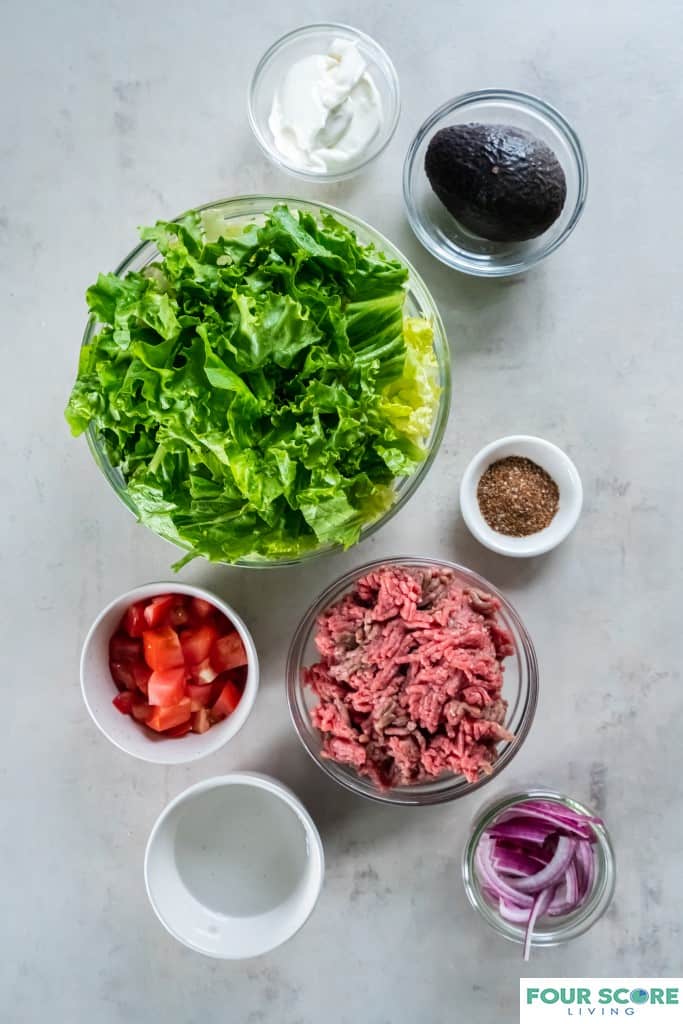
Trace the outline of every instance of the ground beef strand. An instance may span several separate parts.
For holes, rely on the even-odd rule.
[[[463,775],[469,782],[490,773],[497,756],[497,743],[515,738],[504,726],[508,703],[502,698],[503,660],[514,652],[511,634],[498,619],[499,601],[492,595],[460,585],[452,571],[439,567],[420,569],[386,565],[358,580],[355,588],[319,616],[316,644],[321,660],[304,670],[304,680],[320,700],[311,710],[311,722],[323,733],[322,756],[353,767],[383,789],[420,783],[448,773]]]

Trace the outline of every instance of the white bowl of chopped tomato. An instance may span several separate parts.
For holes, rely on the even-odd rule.
[[[190,762],[218,750],[239,731],[252,709],[259,683],[258,657],[250,632],[235,610],[211,592],[185,583],[152,583],[127,592],[108,604],[94,621],[84,643],[81,658],[81,685],[85,704],[95,724],[114,745],[133,756],[152,763],[173,764]]]

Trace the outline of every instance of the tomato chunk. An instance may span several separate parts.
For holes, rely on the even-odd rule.
[[[183,630],[179,637],[185,661],[188,666],[196,666],[208,659],[214,643],[217,639],[216,629],[211,625],[205,625],[198,628]]]
[[[152,714],[154,709],[142,698],[134,699],[131,711],[131,714],[134,719],[142,723],[146,723]]]
[[[238,705],[242,696],[241,692],[234,682],[228,680],[224,685],[218,698],[215,702],[212,709],[215,714],[226,717],[232,713]]]
[[[165,735],[172,738],[179,738],[187,734],[191,728],[191,719],[188,720],[173,727],[165,730]]]
[[[141,660],[132,663],[130,667],[136,687],[143,694],[147,695],[148,686],[148,682],[151,675],[151,669]]]
[[[167,669],[179,667],[184,664],[183,652],[178,635],[169,625],[155,630],[146,630],[143,634],[144,656],[146,662],[152,670],[163,671]]]
[[[186,696],[185,681],[186,673],[183,667],[153,671],[149,678],[148,685],[148,701],[152,706],[169,707],[175,705]]]
[[[247,664],[248,658],[241,638],[237,632],[233,632],[216,640],[211,651],[211,663],[218,673]]]
[[[202,708],[193,712],[191,718],[191,727],[193,732],[201,734],[208,731],[211,725],[209,714],[206,708]]]
[[[167,617],[168,623],[175,628],[177,628],[188,624],[190,617],[188,609],[184,603],[175,603],[171,608]]]
[[[198,597],[194,597],[192,600],[192,609],[197,619],[202,620],[208,619],[213,614],[215,610],[214,606],[210,603]]]
[[[111,661],[122,662],[135,660],[142,655],[142,645],[139,639],[131,638],[122,631],[118,631],[110,638],[109,649],[109,656]]]
[[[173,605],[174,599],[174,595],[168,594],[153,598],[149,601],[144,610],[144,617],[148,628],[154,628],[164,625],[166,622],[167,615]]]
[[[191,715],[191,703],[189,697],[185,697],[175,705],[171,707],[154,707],[150,716],[146,722],[148,726],[156,731],[161,732],[179,725],[189,720]]]
[[[207,707],[212,703],[213,689],[212,685],[199,684],[188,682],[186,685],[186,691],[192,702],[197,705],[203,707]],[[195,711],[197,708],[193,708]]]
[[[123,688],[131,691],[135,690],[136,686],[135,680],[131,663],[127,662],[120,662],[111,660],[109,666],[112,677],[119,688]]]
[[[112,703],[122,714],[127,715],[131,714],[133,706],[133,694],[129,691],[125,691],[117,694],[113,699]]]
[[[137,602],[128,607],[123,619],[120,628],[132,638],[140,638],[147,625],[144,616],[144,610],[145,606],[144,602]]]

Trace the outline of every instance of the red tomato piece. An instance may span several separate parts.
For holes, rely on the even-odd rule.
[[[233,632],[235,628],[232,622],[228,618],[228,617],[216,609],[215,619],[215,623],[219,636],[224,636]]]
[[[110,661],[109,666],[112,677],[119,688],[131,691],[135,690],[136,686],[132,667],[131,663],[127,662]]]
[[[191,715],[191,702],[189,697],[185,697],[175,705],[171,707],[153,707],[152,712],[146,723],[148,726],[156,731],[162,732],[181,724],[189,720]]]
[[[193,712],[191,718],[191,727],[193,732],[200,734],[207,732],[211,725],[209,714],[206,708],[202,708]]]
[[[185,661],[188,666],[196,666],[208,659],[214,643],[217,639],[217,633],[213,625],[204,625],[198,628],[183,630],[179,637]]]
[[[113,699],[112,703],[122,714],[127,715],[131,714],[133,706],[133,693],[129,691],[125,691],[117,694]]]
[[[140,638],[144,630],[147,626],[144,616],[144,610],[145,606],[144,602],[137,602],[129,606],[123,617],[119,628],[132,638]]]
[[[148,628],[155,628],[165,624],[167,615],[173,605],[174,599],[174,595],[168,594],[152,598],[147,604],[144,610],[144,617]]]
[[[220,673],[247,664],[247,655],[241,638],[237,632],[233,632],[218,638],[213,645],[211,652],[211,662],[216,671]]]
[[[212,709],[214,713],[226,717],[232,713],[238,705],[242,696],[241,692],[234,682],[228,681],[224,685],[218,698],[215,702]]]
[[[136,687],[143,694],[147,694],[149,679],[151,675],[151,670],[142,660],[132,663],[130,667]]]
[[[200,707],[207,707],[212,703],[213,691],[213,686],[188,682],[186,685],[186,691],[192,702]],[[197,711],[197,708],[192,709]]]
[[[167,626],[154,630],[146,630],[143,635],[144,657],[147,664],[153,670],[163,671],[170,668],[175,668],[183,666],[184,662],[183,652],[178,635],[171,627]]]
[[[187,734],[191,728],[191,719],[188,720],[164,731],[165,735],[172,738],[179,738]]]
[[[154,710],[144,699],[144,698],[134,695],[131,713],[132,717],[139,722],[146,723],[151,716]]]
[[[142,645],[139,639],[131,638],[121,631],[117,631],[110,639],[109,648],[109,656],[111,661],[122,662],[130,661],[134,660],[142,655]]]
[[[189,610],[184,603],[175,603],[170,609],[167,616],[167,621],[172,627],[177,628],[187,625],[190,620]]]
[[[183,667],[153,671],[149,678],[147,695],[149,703],[154,706],[167,707],[173,706],[186,696],[185,680],[186,672]]]
[[[212,666],[209,658],[207,658],[197,665],[189,667],[189,669],[193,682],[205,685],[213,682],[216,678],[218,674]]]
[[[216,609],[212,604],[198,597],[194,597],[192,600],[192,609],[196,618],[200,620],[206,620],[212,616]]]

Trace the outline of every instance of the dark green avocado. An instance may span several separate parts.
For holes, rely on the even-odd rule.
[[[466,229],[488,240],[503,242],[517,242],[537,237],[547,230],[561,213],[566,197],[566,181],[564,172],[554,152],[542,141],[526,131],[502,125],[472,123],[442,128],[430,139],[425,158],[425,170],[433,191],[452,214]]]

